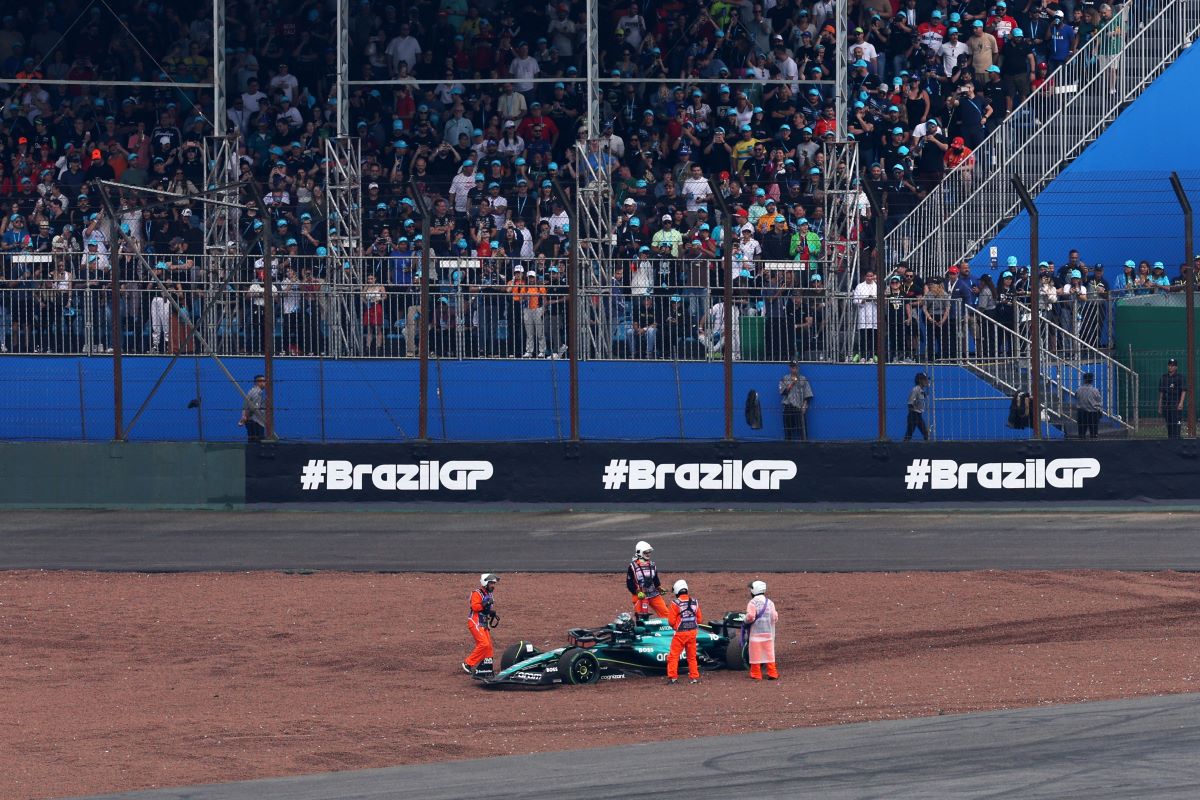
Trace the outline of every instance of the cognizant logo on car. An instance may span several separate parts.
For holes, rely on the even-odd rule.
[[[904,478],[906,490],[921,490],[927,488],[935,490],[968,489],[973,485],[985,489],[1080,489],[1085,480],[1099,476],[1100,464],[1096,458],[1077,458],[1043,459],[1039,458],[1016,462],[994,462],[988,463],[962,462],[946,459],[913,459],[906,469]]]
[[[787,460],[759,460],[743,461],[739,459],[726,460],[718,463],[657,463],[651,460],[625,459],[611,459],[605,467],[602,478],[605,490],[614,491],[623,489],[636,490],[665,489],[669,479],[675,487],[686,490],[778,490],[782,481],[793,479],[798,472],[795,462]]]

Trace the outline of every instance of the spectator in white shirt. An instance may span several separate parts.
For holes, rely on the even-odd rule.
[[[277,90],[282,90],[283,94],[289,97],[295,97],[299,89],[299,81],[295,76],[288,73],[288,65],[285,63],[279,63],[277,74],[272,77],[269,84],[270,89],[273,95]]]
[[[252,115],[256,113],[260,110],[260,104],[268,100],[267,95],[260,90],[257,78],[251,78],[248,82],[246,92],[242,94],[243,107],[247,114]]]
[[[291,129],[297,129],[303,125],[303,118],[299,111],[291,102],[290,96],[284,95],[281,99],[282,109],[275,119],[280,120],[284,120]]]
[[[516,92],[512,83],[507,83],[502,86],[503,90],[497,101],[497,110],[504,121],[521,119],[527,113],[527,104],[524,96]]]
[[[410,71],[414,68],[422,51],[420,44],[410,33],[410,25],[405,23],[400,26],[399,33],[387,45],[385,52],[388,57],[392,73],[396,74],[399,62],[404,62]]]
[[[694,213],[698,207],[706,203],[711,196],[711,188],[709,182],[703,175],[702,169],[699,164],[692,164],[689,175],[683,184],[682,193],[687,199],[687,210]]]
[[[959,40],[959,31],[957,27],[950,27],[947,32],[947,36],[939,50],[942,60],[943,70],[946,77],[950,77],[958,62],[958,56],[969,53],[969,47],[963,42]]]
[[[534,85],[529,79],[535,78],[540,72],[540,67],[536,59],[529,55],[528,45],[522,41],[517,50],[517,57],[509,64],[509,71],[515,80],[514,84],[516,91],[520,92],[528,102],[533,95]]]
[[[462,162],[462,167],[457,175],[452,179],[449,190],[454,210],[460,215],[465,215],[468,208],[468,193],[473,190],[475,185],[475,169],[473,160],[468,159]]]

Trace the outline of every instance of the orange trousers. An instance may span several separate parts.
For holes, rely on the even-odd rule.
[[[673,679],[678,678],[679,666],[679,657],[685,650],[687,655],[688,671],[689,678],[697,680],[700,676],[697,655],[696,631],[676,631],[673,636],[667,661],[667,677]]]
[[[763,680],[762,667],[766,666],[767,676],[771,678],[779,678],[776,663],[772,662],[765,664],[751,664],[749,670],[750,678],[757,680]]]
[[[633,598],[634,614],[649,614],[652,609],[659,616],[665,618],[669,615],[666,604],[661,595],[650,597],[643,599],[639,599],[635,593],[631,597]]]
[[[491,659],[493,655],[493,646],[490,631],[486,628],[476,623],[474,619],[468,619],[468,628],[475,642],[475,647],[467,658],[465,663],[471,667],[475,667],[485,659]]]

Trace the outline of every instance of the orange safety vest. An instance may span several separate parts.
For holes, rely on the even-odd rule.
[[[689,597],[685,600],[675,599],[674,603],[679,613],[679,621],[674,630],[680,632],[693,631],[697,630],[698,624],[698,603]]]
[[[640,565],[636,558],[631,561],[631,567],[635,582],[641,591],[649,598],[659,596],[660,592],[655,583],[655,579],[657,575],[655,562],[651,561],[645,566]]]
[[[491,612],[494,601],[492,594],[481,588],[473,591],[470,598],[470,612],[467,620],[474,622],[481,627],[487,627],[488,617]]]

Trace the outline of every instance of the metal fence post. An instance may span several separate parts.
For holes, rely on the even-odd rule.
[[[1169,177],[1182,210],[1184,219],[1185,273],[1185,297],[1187,393],[1188,434],[1190,438],[1196,438],[1197,412],[1195,393],[1195,371],[1196,367],[1195,336],[1195,270],[1199,262],[1195,257],[1193,234],[1193,214],[1191,205],[1177,173],[1173,171]]]
[[[1024,183],[1018,175],[1014,175],[1011,182],[1019,196],[1022,206],[1029,216],[1030,232],[1029,242],[1030,250],[1030,294],[1029,303],[1031,319],[1030,332],[1030,353],[1029,382],[1031,406],[1034,439],[1042,439],[1041,379],[1040,306],[1039,233],[1039,215],[1038,210]]]
[[[426,199],[415,185],[410,184],[410,194],[421,217],[422,236],[420,293],[418,318],[419,356],[418,440],[428,441],[428,396],[429,348],[428,343],[430,324],[428,317],[430,294],[429,282],[431,265],[430,214]]]
[[[124,437],[123,424],[123,383],[122,362],[123,340],[121,333],[119,268],[121,247],[117,234],[118,226],[115,215],[109,206],[107,215],[109,228],[110,310],[110,335],[112,339],[112,355],[114,426],[113,441],[122,441]]]
[[[734,234],[733,217],[718,184],[712,177],[708,179],[713,201],[720,209],[723,216],[725,231],[722,244],[723,277],[723,333],[722,337],[724,396],[724,440],[733,441],[733,333],[732,250],[735,239]]]
[[[884,274],[886,265],[884,249],[885,241],[885,215],[882,201],[875,186],[869,181],[864,181],[862,185],[865,190],[871,207],[874,225],[877,297],[876,353],[877,401],[878,427],[877,436],[880,441],[887,440],[886,407],[886,361],[885,322],[887,318],[887,308],[884,285],[887,279]]]
[[[578,339],[578,294],[579,278],[578,273],[579,227],[577,210],[573,203],[568,202],[568,197],[556,178],[551,178],[554,193],[561,203],[568,216],[570,226],[567,285],[568,294],[567,309],[567,335],[569,382],[569,441],[579,442],[579,398],[578,353],[577,345]]]

